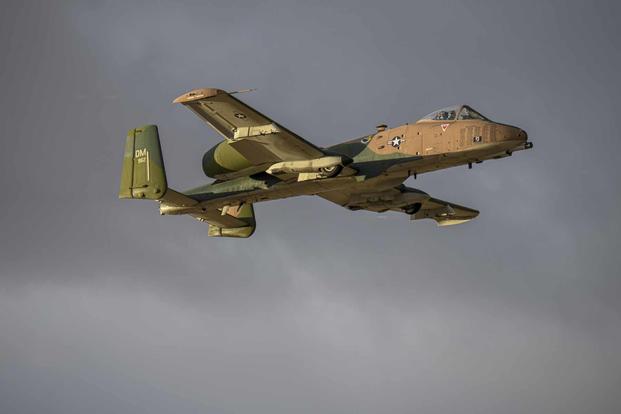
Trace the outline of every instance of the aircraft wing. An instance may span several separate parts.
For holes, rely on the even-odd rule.
[[[471,220],[479,215],[479,211],[453,203],[433,198],[430,198],[422,204],[421,210],[410,216],[410,220],[431,219],[436,221],[439,226],[446,226],[464,223]]]
[[[358,210],[362,209],[375,212],[394,211],[409,214],[411,220],[432,219],[436,221],[439,226],[445,226],[463,223],[478,216],[479,211],[453,203],[434,198],[423,191],[400,185],[395,187],[378,191],[334,191],[317,194],[321,197],[352,210]]]
[[[322,150],[280,125],[223,90],[211,88],[194,90],[184,94],[174,100],[174,103],[180,103],[189,108],[224,137],[232,147],[254,165],[262,165],[285,161],[292,161],[316,159],[325,155]]]

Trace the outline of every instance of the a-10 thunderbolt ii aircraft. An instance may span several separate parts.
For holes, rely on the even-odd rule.
[[[459,105],[435,111],[416,122],[391,128],[380,124],[373,133],[326,148],[316,146],[236,98],[233,92],[210,88],[190,91],[174,100],[190,109],[225,138],[205,153],[202,160],[203,173],[216,180],[208,184],[182,192],[168,188],[157,127],[152,125],[130,130],[126,140],[119,198],[159,200],[161,215],[189,215],[208,224],[208,236],[245,238],[252,235],[256,226],[253,203],[304,195],[316,195],[352,210],[362,209],[377,212],[393,211],[405,213],[413,220],[430,218],[442,226],[462,223],[479,215],[477,210],[434,198],[420,190],[407,187],[402,183],[410,176],[461,165],[466,165],[509,156],[516,151],[531,148],[526,132],[519,128],[491,121],[467,105]]]

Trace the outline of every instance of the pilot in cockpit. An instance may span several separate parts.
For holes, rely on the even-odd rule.
[[[442,110],[437,113],[433,119],[436,120],[442,120],[442,121],[455,119],[455,112],[454,110],[448,111]]]
[[[448,118],[448,112],[446,111],[439,111],[436,115],[434,119],[437,120],[447,120]]]

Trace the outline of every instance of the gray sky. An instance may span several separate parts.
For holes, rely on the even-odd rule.
[[[66,2],[7,3],[0,15],[0,178],[4,191],[0,249],[0,413],[453,413],[621,413],[621,292],[619,243],[620,223],[618,97],[621,93],[620,7],[618,2],[347,2]],[[241,98],[320,146],[369,133],[377,123],[409,123],[439,107],[465,101],[493,119],[525,128],[536,147],[507,159],[425,175],[407,183],[437,197],[480,209],[480,218],[459,227],[437,228],[433,222],[410,223],[404,215],[351,212],[318,198],[298,198],[257,205],[258,232],[249,240],[208,239],[206,226],[186,217],[159,217],[155,203],[119,201],[116,196],[126,130],[147,123],[159,124],[169,181],[174,188],[186,188],[206,182],[200,170],[200,157],[219,138],[188,110],[169,103],[178,95],[196,87],[259,88]]]

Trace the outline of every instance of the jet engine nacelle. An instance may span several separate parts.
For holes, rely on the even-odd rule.
[[[215,178],[216,176],[233,172],[239,171],[252,166],[252,164],[238,152],[226,141],[222,141],[204,154],[202,161],[202,167],[204,172],[208,177]]]
[[[308,160],[287,161],[277,162],[268,167],[265,171],[269,174],[275,175],[288,174],[300,174],[299,181],[320,178],[329,178],[337,175],[342,169],[344,162],[341,156],[327,156]],[[208,177],[215,178],[225,178],[228,174],[228,177],[237,172],[254,166],[250,162],[231,146],[228,141],[222,141],[204,154],[202,162],[203,171]]]

